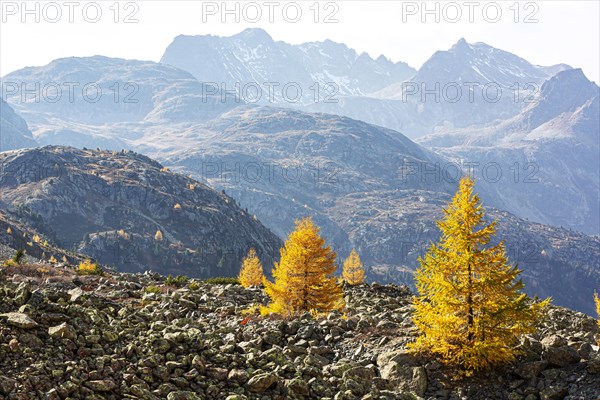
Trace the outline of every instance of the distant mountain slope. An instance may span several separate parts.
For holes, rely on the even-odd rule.
[[[240,87],[256,83],[261,86],[269,82],[276,82],[279,86],[274,92],[275,104],[286,105],[286,100],[282,96],[282,88],[287,84],[298,85],[302,91],[299,103],[314,102],[315,94],[314,85],[318,83],[323,88],[334,82],[340,95],[365,95],[381,89],[391,84],[409,78],[416,71],[403,62],[394,63],[383,57],[373,59],[364,53],[359,55],[353,50],[344,45],[330,41],[292,45],[279,41],[274,41],[263,29],[247,29],[239,34],[229,37],[209,36],[179,36],[169,45],[161,59],[161,63],[169,64],[190,72],[201,82],[213,82],[219,85],[224,84],[230,90],[235,90],[237,83]],[[268,93],[265,87],[263,102],[267,97]],[[288,96],[294,99],[297,94],[293,93]]]
[[[412,166],[434,169],[445,160],[415,144],[396,132],[347,118],[323,114],[309,114],[287,109],[251,106],[237,108],[202,127],[210,133],[195,137],[195,147],[166,153],[158,149],[146,148],[147,152],[161,158],[166,164],[182,168],[216,187],[223,188],[267,222],[277,235],[285,236],[293,226],[294,219],[307,215],[314,215],[326,234],[339,249],[349,250],[350,244],[345,233],[331,217],[328,211],[338,198],[350,193],[361,193],[368,197],[372,191],[400,188],[432,190],[452,192],[452,184],[436,180],[434,175],[425,180],[420,174],[409,171]],[[147,142],[156,142],[162,133],[157,130],[154,135],[149,135]]]
[[[124,148],[126,141],[133,138],[126,129],[120,128],[120,124],[134,123],[141,124],[161,123],[166,124],[188,121],[202,121],[216,117],[222,113],[244,102],[229,99],[200,83],[189,73],[171,66],[150,62],[94,56],[96,57],[58,59],[43,67],[25,68],[2,77],[3,96],[26,119],[40,144],[59,144],[83,147]],[[107,135],[99,135],[89,127],[113,124],[112,130],[119,133],[110,139]],[[35,93],[24,95],[20,89],[22,85]]]
[[[37,144],[32,135],[24,119],[17,115],[11,107],[0,97],[0,151],[10,150],[28,147],[35,147]]]
[[[166,170],[158,163],[144,156],[129,152],[103,152],[60,147],[44,147],[37,149],[0,153],[0,203],[4,212],[34,227],[54,244],[89,255],[120,270],[130,271],[153,270],[171,274],[183,274],[200,277],[235,275],[239,269],[241,259],[250,247],[254,247],[267,265],[272,263],[282,242],[258,221],[234,204],[234,200],[197,182]],[[162,232],[162,241],[155,237],[156,231]]]
[[[600,88],[586,78],[579,68],[558,73],[543,84],[538,99],[516,116],[500,123],[435,134],[418,139],[420,143],[457,160],[467,160],[481,165],[496,163],[504,171],[513,176],[502,185],[484,179],[480,182],[488,196],[500,208],[511,210],[524,217],[556,225],[571,227],[590,234],[599,234],[600,227]]]

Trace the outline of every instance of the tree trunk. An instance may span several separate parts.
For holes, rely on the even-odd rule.
[[[472,277],[471,261],[469,261],[467,266],[468,272],[467,304],[468,308],[467,325],[467,330],[468,334],[467,339],[470,343],[473,339],[473,327],[474,323],[473,300]],[[471,247],[467,250],[471,253]]]
[[[305,266],[304,276],[303,289],[303,299],[302,310],[306,310],[307,308],[307,303],[308,291],[307,286],[308,270],[306,269],[307,267]]]

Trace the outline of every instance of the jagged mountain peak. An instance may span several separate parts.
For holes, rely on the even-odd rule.
[[[585,97],[589,90],[598,89],[597,85],[586,77],[581,68],[567,69],[569,70],[560,71],[553,76],[542,85],[541,90],[541,96],[544,97],[551,96],[558,92],[563,96],[565,91],[577,93],[582,97]],[[586,92],[581,93],[582,89]]]
[[[472,49],[472,47],[464,38],[460,38],[452,47],[449,51],[467,51]]]
[[[262,28],[248,28],[238,34],[234,35],[233,38],[239,39],[248,43],[252,45],[266,44],[270,44],[274,42],[273,38]]]
[[[392,62],[389,58],[382,54],[376,59],[377,63],[382,64],[392,64]],[[363,53],[361,54],[366,54],[368,57],[368,54],[367,53]]]
[[[509,52],[494,47],[482,42],[470,44],[462,38],[448,50],[435,52],[433,56],[425,62],[413,79],[418,82],[473,82],[484,84],[492,82],[507,88],[513,86],[516,82],[525,83],[541,83],[551,76],[551,71],[556,72],[556,67],[543,67],[533,65],[524,59]]]

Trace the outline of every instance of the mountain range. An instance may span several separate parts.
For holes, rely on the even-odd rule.
[[[341,69],[337,67],[354,58],[333,49],[347,49],[345,45],[328,42],[294,45],[274,41],[263,30],[247,30],[231,38],[216,38],[211,36],[179,37],[168,47],[160,61],[192,72],[198,79],[225,83],[227,88],[264,81],[285,83],[305,81],[283,71],[299,69],[311,70],[315,64],[341,88],[332,102],[319,98],[301,102],[292,102],[274,99],[275,105],[313,112],[323,112],[345,116],[396,130],[430,148],[443,153],[458,165],[478,164],[477,172],[485,198],[493,205],[534,221],[576,229],[589,234],[600,234],[600,201],[598,157],[599,128],[597,123],[599,87],[587,79],[580,69],[574,69],[568,65],[537,66],[513,54],[482,43],[469,43],[462,38],[447,51],[437,51],[416,71],[406,70],[406,75],[400,76],[389,69],[383,75],[380,68],[371,65],[370,73],[352,74],[353,68]],[[244,63],[247,73],[214,75],[205,64],[229,65],[228,60],[216,57],[225,46],[229,57]],[[296,52],[305,53],[307,47],[320,49],[309,61],[284,55]],[[489,130],[508,130],[523,133],[510,135],[510,140],[501,139]],[[462,146],[448,146],[446,137],[464,137]],[[369,85],[375,73],[382,75],[379,88]],[[567,140],[556,132],[574,131],[581,132]],[[465,145],[477,140],[477,150]],[[349,81],[356,90],[343,89]],[[568,171],[562,180],[558,170]],[[313,76],[313,82],[325,83]],[[584,109],[577,113],[577,108],[586,105]],[[254,53],[247,48],[257,48]],[[564,152],[565,144],[570,151]]]
[[[534,65],[522,58],[484,43],[469,44],[462,38],[449,50],[435,52],[418,71],[402,62],[393,63],[383,56],[374,60],[364,53],[360,55],[343,44],[327,41],[295,45],[273,40],[263,29],[249,29],[230,37],[200,36],[178,36],[167,48],[161,59],[161,63],[172,65],[190,72],[201,82],[211,82],[239,93],[245,87],[263,86],[267,81],[279,84],[270,98],[264,89],[261,101],[273,105],[299,107],[308,111],[324,112],[347,116],[400,131],[413,138],[449,127],[456,128],[489,122],[517,114],[529,98],[537,93],[543,82],[562,70],[571,69],[569,65],[561,64],[547,67]],[[296,83],[304,93],[301,100],[295,101],[296,92],[282,97],[283,87]],[[316,91],[310,89],[316,83],[323,89],[319,96],[315,96]],[[241,98],[249,99],[251,92]]]
[[[159,63],[97,57],[60,59],[44,67],[26,68],[2,77],[3,96],[25,120],[38,144],[112,149],[120,153],[122,148],[149,156],[176,172],[181,172],[228,194],[281,238],[289,232],[295,218],[312,215],[342,258],[355,246],[365,261],[370,279],[409,283],[419,255],[439,236],[434,222],[449,199],[466,164],[480,163],[474,172],[490,218],[500,218],[499,237],[506,240],[510,257],[524,269],[524,278],[531,294],[554,297],[557,303],[591,313],[591,296],[599,281],[600,241],[587,234],[598,234],[598,117],[598,85],[588,81],[581,71],[564,65],[539,68],[509,53],[479,43],[470,45],[462,39],[449,51],[437,52],[419,71],[381,58],[374,60],[331,41],[294,46],[272,40],[263,30],[249,30],[230,38],[178,36]],[[339,102],[324,111],[319,103],[260,105],[229,95],[230,83],[283,78],[305,83],[343,76]],[[420,102],[415,94],[404,102],[402,91],[412,83],[465,82],[469,80],[496,85],[509,93],[503,102],[492,103],[475,97],[474,102]],[[25,100],[6,83],[46,86],[54,82],[93,83],[102,89],[102,98],[94,103],[81,90],[71,99],[64,95],[59,102]],[[355,104],[366,113],[370,108],[404,122],[402,132],[344,116],[344,104]],[[98,165],[100,153],[78,155],[72,150],[60,150]],[[126,228],[104,223],[91,232],[117,231]],[[521,101],[515,103],[510,81],[517,79]],[[192,251],[199,243],[185,236],[177,239]],[[137,233],[154,246],[149,225]],[[181,183],[158,182],[170,192]],[[168,205],[159,214],[166,218],[172,211]],[[315,71],[328,72],[327,78],[314,77]],[[532,81],[540,92],[523,87]],[[32,200],[15,196],[14,204]],[[44,233],[51,237],[51,218]],[[157,258],[152,268],[163,264],[164,258]],[[158,166],[142,168],[156,174]],[[227,82],[215,91],[214,82]],[[499,169],[502,175],[499,179],[491,173]],[[91,253],[84,243],[78,250]],[[233,273],[233,260],[227,273]],[[109,206],[124,207],[122,202]]]
[[[484,199],[492,205],[533,221],[574,229],[590,234],[600,234],[600,221],[596,209],[600,206],[598,185],[581,183],[598,177],[597,158],[582,164],[577,150],[590,141],[592,155],[600,138],[594,117],[598,110],[598,86],[586,78],[581,71],[563,64],[547,67],[536,66],[517,56],[482,43],[469,44],[462,38],[450,50],[437,52],[417,71],[388,62],[385,70],[370,64],[366,72],[356,66],[360,58],[375,63],[385,58],[373,59],[331,41],[294,45],[275,41],[261,29],[250,29],[229,38],[210,36],[178,36],[167,49],[160,64],[102,57],[60,59],[42,68],[27,68],[3,77],[4,96],[28,122],[39,143],[112,148],[129,148],[146,152],[146,146],[175,150],[180,146],[193,146],[198,127],[182,126],[177,129],[181,142],[150,143],[140,131],[171,130],[174,123],[197,125],[218,117],[225,112],[248,103],[246,97],[230,94],[237,84],[272,82],[325,82],[314,77],[314,71],[334,70],[349,87],[336,94],[337,103],[271,101],[268,105],[344,115],[394,129],[449,158],[441,167],[454,175],[466,172],[470,165],[479,165],[475,170]],[[31,88],[37,83],[42,87],[53,82],[78,82],[79,86],[72,101],[64,92],[59,102],[24,100],[19,90],[7,93],[6,89],[24,82]],[[552,132],[568,130],[584,131],[585,141],[571,140],[574,151],[563,152],[564,139]],[[83,97],[81,88],[91,82],[100,87],[104,96],[97,103]],[[510,143],[490,133],[490,129],[529,131],[536,129],[536,135],[511,135]],[[483,131],[488,140],[477,139],[477,151],[446,139],[466,135],[471,142]],[[556,170],[565,168],[570,171],[557,187]],[[511,121],[525,118],[534,111],[534,120],[516,125]],[[578,102],[590,106],[571,118]],[[455,102],[450,99],[455,90],[460,90],[460,99]],[[434,94],[421,95],[437,85],[441,88]],[[310,49],[314,53],[308,58],[300,57]],[[499,101],[492,101],[494,93],[500,93]],[[302,71],[302,79],[296,77],[294,70]],[[188,69],[173,68],[168,62]],[[227,68],[214,68],[210,65],[223,65]],[[536,118],[545,120],[538,125]]]
[[[324,99],[335,92],[341,95],[366,95],[385,88],[386,86],[408,78],[416,72],[413,68],[402,62],[394,63],[383,56],[373,59],[365,53],[359,54],[345,45],[331,40],[293,45],[279,41],[274,41],[268,33],[259,28],[251,28],[231,37],[207,36],[192,36],[180,35],[169,45],[161,59],[161,63],[172,65],[190,72],[201,82],[213,83],[220,88],[222,84],[227,89],[241,92],[245,85],[256,84],[264,94],[258,102],[283,105],[291,103],[304,104],[313,102],[318,92],[315,85],[319,86],[324,93],[320,96]],[[301,89],[301,94],[291,89],[287,96],[285,86],[289,84]],[[277,84],[270,97],[268,91],[267,82]],[[242,97],[248,99],[255,90]]]

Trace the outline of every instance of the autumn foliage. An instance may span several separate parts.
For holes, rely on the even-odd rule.
[[[439,356],[444,363],[471,371],[485,368],[512,361],[516,354],[514,347],[519,335],[533,332],[541,310],[549,300],[532,305],[526,295],[521,292],[523,284],[519,277],[521,270],[508,263],[504,244],[490,245],[490,239],[495,233],[495,221],[487,225],[484,222],[484,210],[477,194],[472,193],[474,182],[469,178],[463,178],[460,182],[458,191],[444,212],[444,217],[438,224],[442,234],[439,243],[433,244],[426,255],[420,259],[420,266],[415,275],[418,294],[414,299],[415,312],[413,319],[421,333],[416,342],[409,345],[413,350]]]
[[[238,279],[240,283],[243,287],[247,288],[251,286],[259,286],[262,284],[263,276],[263,268],[254,248],[251,248],[248,253],[246,257],[242,260],[242,265]]]
[[[600,327],[600,298],[599,298],[597,293],[594,294],[594,299],[596,308],[596,312],[598,317],[598,324]]]
[[[364,283],[365,277],[365,272],[360,258],[357,252],[353,249],[348,257],[345,261],[343,267],[342,276],[344,280],[350,285],[359,285]]]
[[[81,275],[102,275],[103,271],[99,264],[91,262],[88,258],[85,261],[79,264],[77,269],[77,273]]]
[[[319,228],[315,226],[310,218],[296,221],[296,228],[289,236],[280,252],[280,262],[275,264],[273,271],[274,282],[264,279],[265,290],[271,301],[268,307],[263,309],[263,313],[276,313],[284,315],[290,315],[304,311],[323,312],[342,309],[344,305],[342,289],[333,275],[337,267],[335,266],[336,254],[330,247],[325,245],[325,240],[319,236]]]

